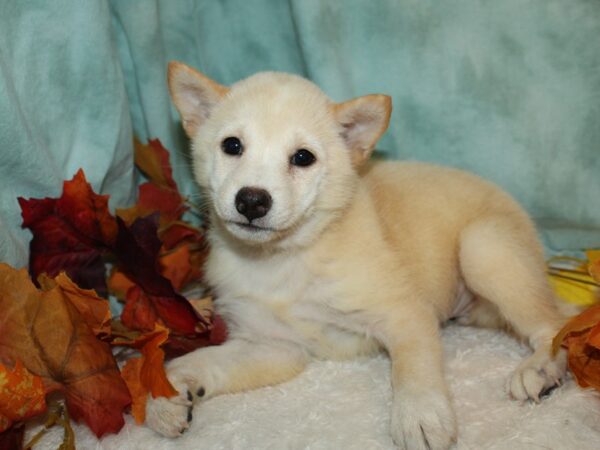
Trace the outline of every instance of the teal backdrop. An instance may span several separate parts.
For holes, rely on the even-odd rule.
[[[187,159],[187,142],[167,93],[165,77],[166,62],[175,59],[188,63],[225,85],[261,70],[291,71],[314,80],[336,101],[369,93],[383,92],[393,96],[394,109],[390,128],[379,144],[379,152],[389,158],[423,160],[468,169],[498,183],[518,199],[536,219],[548,251],[556,252],[600,245],[600,0],[222,0],[52,0],[2,0],[0,7],[0,260],[19,266],[27,264],[28,231],[22,229],[17,197],[59,196],[63,181],[82,167],[96,190],[111,195],[111,207],[128,205],[135,200],[136,177],[132,164],[132,137],[160,138],[171,151],[176,179],[187,195],[196,192]]]

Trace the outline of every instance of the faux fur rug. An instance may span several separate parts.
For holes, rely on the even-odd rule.
[[[147,450],[152,449],[278,449],[394,449],[389,433],[389,413],[391,394],[388,358],[381,356],[376,358],[345,362],[315,362],[299,377],[282,385],[240,394],[217,397],[195,407],[192,427],[179,439],[162,438],[148,428],[135,426],[130,416],[120,434],[107,436],[98,441],[85,426],[75,426],[77,449]],[[505,387],[507,379],[528,350],[513,339],[499,332],[454,326],[450,326],[443,331],[447,369],[446,373],[459,423],[459,438],[455,450],[510,449],[592,450],[600,448],[600,398],[595,392],[580,390],[571,378],[540,404],[520,403],[509,399]],[[56,428],[34,449],[56,449],[62,440],[62,432]]]

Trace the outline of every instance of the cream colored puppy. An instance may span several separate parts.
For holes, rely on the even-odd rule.
[[[280,73],[261,73],[225,88],[184,64],[174,62],[169,65],[169,89],[193,145],[194,173],[210,204],[210,253],[205,277],[216,293],[218,310],[228,322],[230,337],[224,345],[197,350],[168,364],[168,376],[181,395],[172,399],[149,399],[146,418],[150,427],[167,436],[177,436],[189,426],[192,400],[282,383],[300,373],[312,358],[349,358],[385,350],[392,359],[393,404],[391,414],[391,434],[398,447],[409,449],[447,449],[456,438],[456,422],[444,376],[439,326],[449,318],[460,317],[462,323],[510,327],[533,347],[534,353],[518,367],[508,386],[514,398],[538,400],[541,393],[558,383],[565,371],[565,358],[551,359],[550,341],[563,323],[546,280],[543,255],[531,220],[511,197],[486,181],[462,171],[414,162],[367,162],[375,144],[387,128],[392,104],[386,95],[371,95],[335,104],[312,83],[297,76]]]

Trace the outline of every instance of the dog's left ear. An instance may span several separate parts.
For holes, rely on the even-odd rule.
[[[176,108],[180,114],[183,126],[188,136],[193,138],[201,124],[208,118],[212,109],[221,99],[228,92],[229,88],[223,86],[207,77],[198,71],[180,62],[172,61],[168,67],[168,85],[171,96]]]
[[[342,126],[342,135],[347,145],[352,151],[352,164],[357,167],[364,163],[370,156],[376,143],[387,129],[392,109],[391,97],[380,94],[374,94],[356,98],[345,102],[334,105],[334,112],[338,121]]]

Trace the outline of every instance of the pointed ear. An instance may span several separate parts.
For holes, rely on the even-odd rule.
[[[371,154],[376,143],[387,129],[392,109],[391,97],[380,94],[374,94],[360,97],[334,105],[334,112],[338,122],[343,126],[341,134],[352,153],[352,162],[356,168],[367,160]]]
[[[209,116],[212,109],[222,98],[227,93],[229,89],[210,79],[198,71],[180,62],[173,61],[168,64],[168,83],[169,91],[176,108],[181,116],[183,126],[187,134],[190,138],[194,137],[199,127]]]

